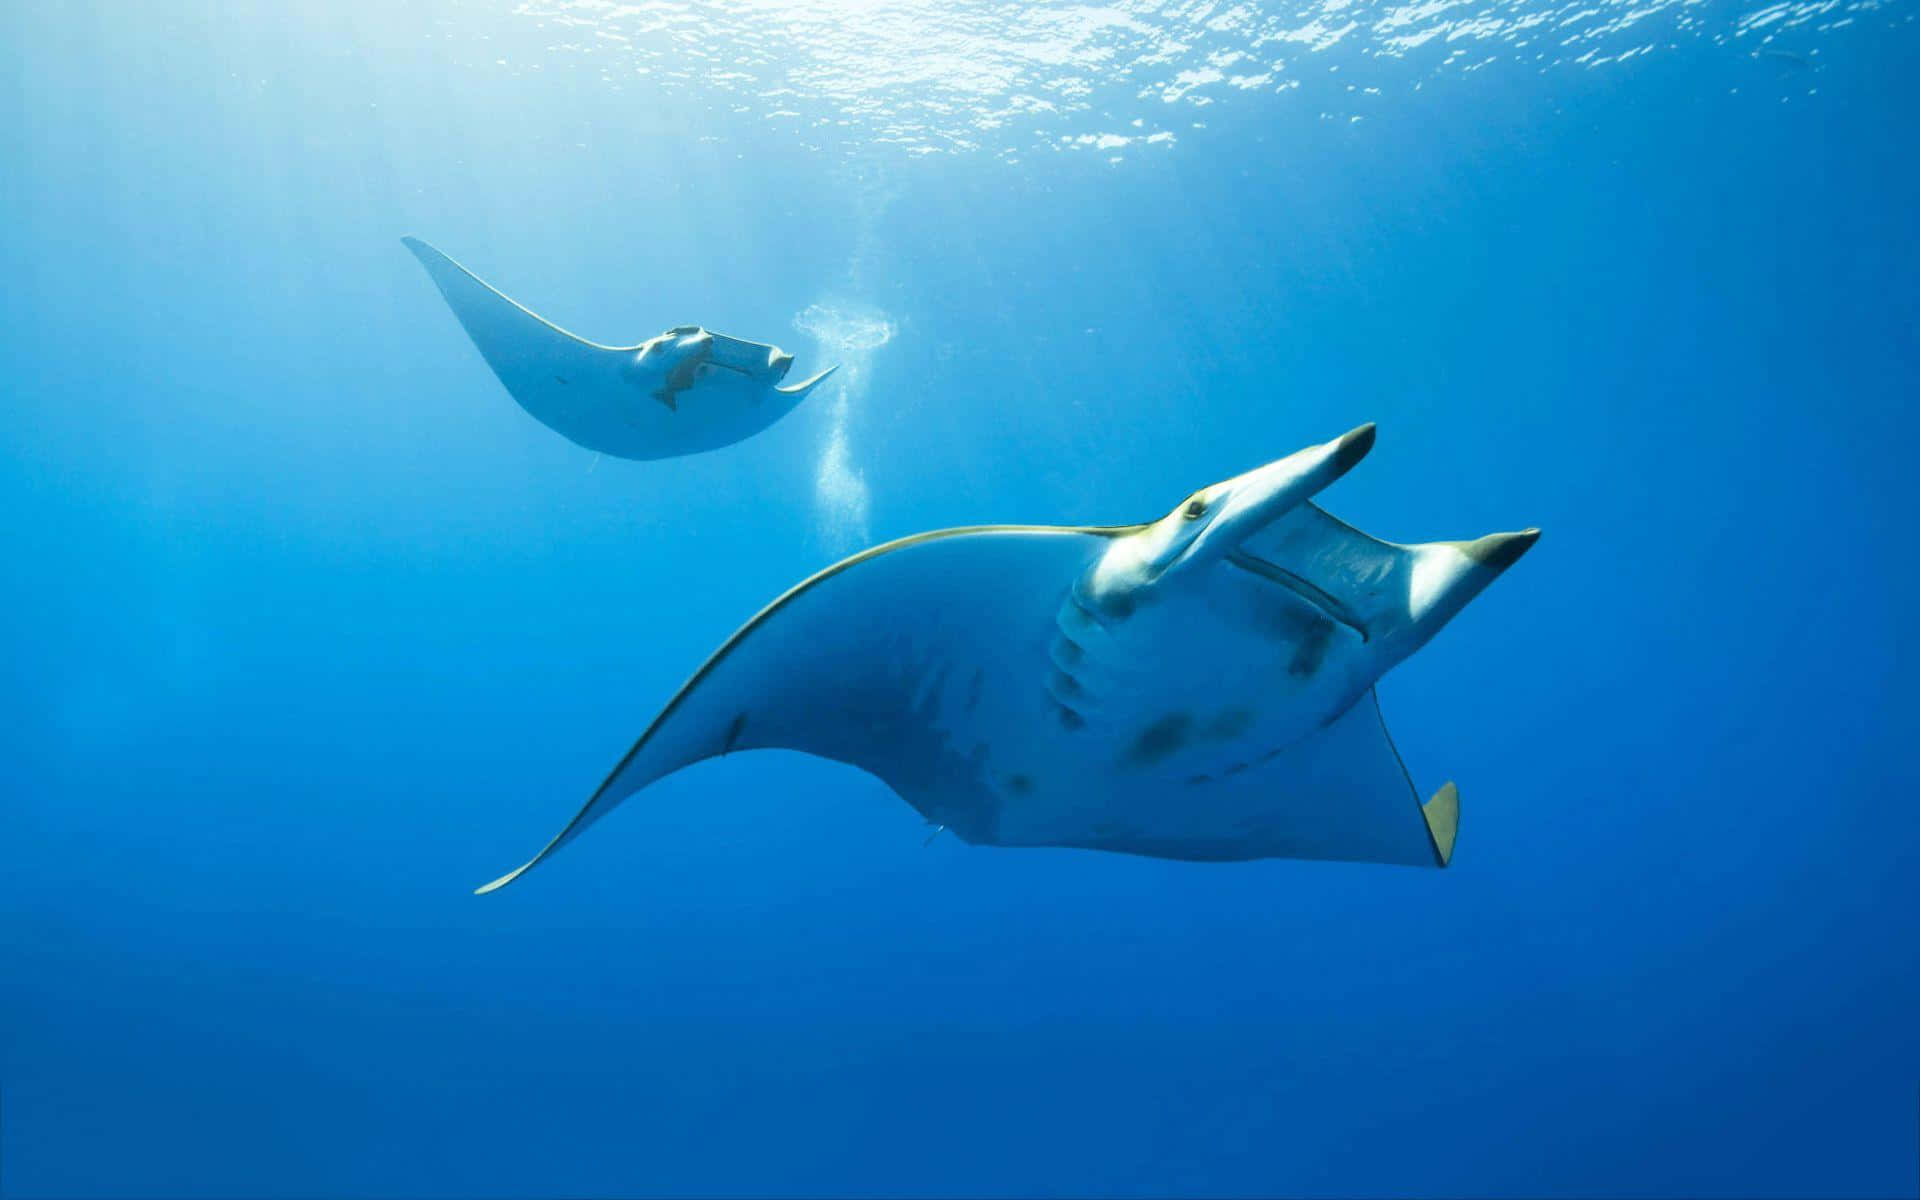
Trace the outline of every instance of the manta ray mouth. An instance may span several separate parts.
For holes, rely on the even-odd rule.
[[[1237,548],[1226,556],[1227,562],[1282,587],[1329,619],[1350,629],[1364,642],[1368,640],[1368,631],[1356,615],[1336,597],[1324,589],[1292,571]]]

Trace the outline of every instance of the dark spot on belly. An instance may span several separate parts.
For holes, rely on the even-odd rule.
[[[1084,694],[1084,689],[1074,677],[1056,669],[1052,674],[1050,682],[1050,689],[1056,696],[1067,697],[1078,697]]]
[[[1060,662],[1066,665],[1075,665],[1084,659],[1085,653],[1084,649],[1070,639],[1063,636],[1057,639],[1057,657]]]
[[[1288,674],[1297,677],[1311,676],[1316,673],[1325,660],[1332,643],[1334,628],[1333,621],[1323,617],[1317,617],[1302,631],[1293,655],[1287,666]]]
[[[1222,771],[1223,776],[1233,776],[1246,770],[1249,764],[1244,762],[1240,762],[1229,766]]]
[[[562,377],[554,376],[554,381],[563,386],[568,385],[569,381]]]
[[[1162,717],[1146,727],[1137,735],[1127,753],[1128,762],[1137,766],[1151,765],[1166,758],[1187,744],[1190,739],[1193,722],[1189,713],[1175,712]]]
[[[1212,776],[1208,774],[1202,773],[1189,776],[1185,782],[1190,786],[1208,783],[1212,780]]]
[[[1029,775],[1016,773],[1009,776],[1007,780],[1008,789],[1018,795],[1026,795],[1032,792],[1033,782]]]
[[[723,755],[732,752],[744,728],[747,718],[745,713],[740,713],[733,719],[728,728],[721,752]]]
[[[1068,730],[1079,730],[1085,726],[1085,719],[1078,713],[1073,710],[1062,705],[1056,705],[1056,713],[1062,727]]]
[[[965,711],[971,713],[976,709],[983,695],[985,682],[984,668],[976,668],[970,681],[967,697],[965,703]]]
[[[1270,640],[1291,643],[1300,639],[1315,616],[1295,599],[1283,595],[1271,597],[1256,607],[1252,615],[1255,631]]]
[[[1252,725],[1255,713],[1251,709],[1243,706],[1226,709],[1217,714],[1209,724],[1207,731],[1210,736],[1221,739],[1231,739],[1243,733]]]

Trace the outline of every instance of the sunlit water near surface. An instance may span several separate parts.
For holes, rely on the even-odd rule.
[[[1815,70],[1823,35],[1866,21],[1873,28],[1910,20],[1909,9],[1880,0],[1826,0],[1736,6],[1697,0],[1567,0],[1563,3],[1416,0],[1413,4],[1331,0],[1305,4],[1267,5],[1212,0],[1054,5],[848,2],[615,3],[610,0],[533,1],[515,10],[553,38],[543,49],[522,43],[494,65],[510,69],[587,69],[613,91],[700,96],[711,106],[775,123],[802,145],[866,152],[891,148],[911,155],[982,151],[1012,159],[1037,150],[1143,151],[1173,145],[1185,131],[1206,129],[1206,110],[1217,102],[1246,102],[1298,89],[1322,119],[1362,120],[1437,82],[1487,68],[1543,74],[1565,68],[1598,68],[1700,39],[1792,72]]]
[[[1920,321],[1915,7],[1908,1],[1051,5],[533,3],[5,6],[0,12],[0,324],[6,777],[0,812],[0,1197],[1127,1194],[1912,1196],[1920,1185],[1920,776],[1912,746]],[[856,770],[781,752],[742,754],[665,779],[510,890],[470,896],[556,831],[705,655],[780,590],[863,545],[931,528],[991,522],[1120,523],[1156,517],[1196,489],[1372,419],[1380,444],[1323,502],[1376,535],[1419,541],[1541,525],[1541,544],[1379,688],[1392,735],[1421,789],[1460,782],[1463,832],[1446,872],[1279,861],[1221,865],[965,846]],[[695,322],[842,370],[794,413],[743,444],[675,461],[600,459],[536,424],[501,389],[399,237],[423,236],[544,317],[608,344]]]

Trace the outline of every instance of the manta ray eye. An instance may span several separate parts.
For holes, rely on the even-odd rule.
[[[1200,497],[1195,497],[1188,502],[1183,511],[1183,517],[1187,520],[1197,519],[1205,513],[1207,506],[1205,499]]]

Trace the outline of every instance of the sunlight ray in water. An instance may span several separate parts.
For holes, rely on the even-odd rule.
[[[1417,89],[1435,77],[1503,66],[1529,70],[1602,67],[1693,37],[1758,50],[1789,34],[1788,52],[1805,61],[1818,52],[1809,41],[1899,0],[1789,0],[1710,7],[1699,0],[1297,0],[1277,7],[1222,0],[1134,0],[1038,7],[1007,3],[732,0],[626,3],[609,0],[526,0],[516,11],[553,35],[552,52],[590,63],[613,80],[632,79],[660,89],[722,96],[739,112],[789,126],[804,144],[821,148],[890,147],[908,155],[983,151],[1011,159],[1037,149],[1094,151],[1111,157],[1164,151],[1217,101],[1309,89],[1328,116],[1360,117],[1387,92]]]
[[[823,357],[841,364],[838,373],[827,385],[832,391],[827,399],[829,428],[816,471],[815,490],[823,534],[829,549],[842,554],[858,548],[869,540],[870,494],[862,472],[852,459],[847,432],[852,412],[866,394],[874,352],[893,338],[896,327],[885,314],[864,305],[829,300],[813,304],[794,316],[794,327],[814,338]]]

